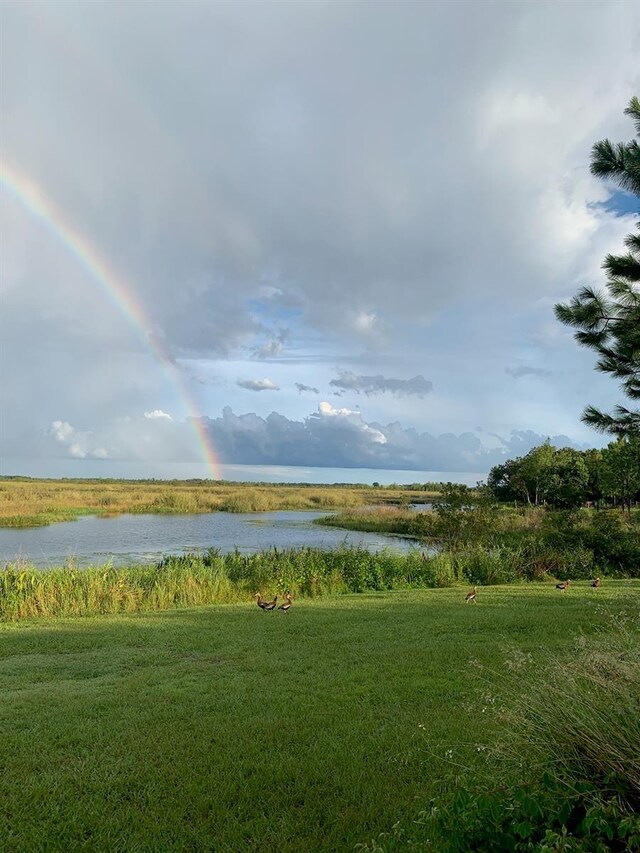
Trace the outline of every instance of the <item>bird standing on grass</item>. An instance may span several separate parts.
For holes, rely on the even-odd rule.
[[[285,595],[286,601],[280,605],[278,609],[282,609],[286,614],[292,606],[292,596],[290,592],[291,591],[287,591]]]
[[[265,602],[262,608],[266,612],[272,612],[276,608],[278,596],[276,595],[273,600],[269,602]]]
[[[465,597],[465,603],[473,602],[477,604],[477,586],[474,586],[473,589],[468,592]]]
[[[559,591],[564,591],[568,589],[570,582],[570,580],[566,580],[566,581],[556,584],[556,589],[561,590]]]
[[[599,577],[597,578],[591,582],[591,587],[595,588],[599,588],[601,585],[601,581]]]
[[[266,603],[267,603],[260,593],[256,593],[256,602],[257,606],[264,610]]]

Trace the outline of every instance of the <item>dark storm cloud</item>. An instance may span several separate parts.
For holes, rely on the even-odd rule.
[[[330,385],[342,391],[353,391],[358,394],[362,392],[367,396],[389,393],[399,397],[406,396],[416,396],[422,398],[433,391],[433,383],[427,380],[421,375],[417,375],[410,379],[406,380],[385,377],[381,375],[370,376],[360,375],[347,371],[342,371],[339,379],[330,380]]]

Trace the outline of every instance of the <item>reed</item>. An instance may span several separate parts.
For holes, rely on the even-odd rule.
[[[271,594],[289,589],[297,596],[310,597],[326,594],[420,587],[442,587],[451,585],[454,576],[441,556],[431,559],[417,550],[403,555],[390,552],[372,553],[360,548],[343,548],[333,551],[308,548],[299,550],[271,550],[246,555],[238,551],[227,554],[212,550],[207,553],[167,557],[155,566],[111,567],[77,569],[73,567],[40,571],[29,566],[8,565],[0,573],[0,621],[13,621],[34,617],[79,616],[161,610],[179,607],[247,601],[258,590]]]
[[[199,481],[102,481],[30,480],[6,478],[0,481],[0,526],[21,527],[44,525],[57,521],[72,520],[82,514],[112,515],[123,513],[186,514],[217,512],[248,512],[290,510],[342,509],[370,504],[392,504],[410,500],[421,501],[428,499],[432,493],[401,487],[377,487],[341,485],[325,486],[298,484],[264,484]]]

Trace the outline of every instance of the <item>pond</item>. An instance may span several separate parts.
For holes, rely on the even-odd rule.
[[[79,566],[100,565],[109,562],[115,565],[156,562],[166,554],[179,554],[216,548],[223,552],[232,551],[236,548],[243,552],[256,552],[272,547],[283,548],[358,546],[374,551],[386,548],[406,552],[418,544],[413,540],[401,537],[324,527],[314,524],[312,520],[327,514],[318,512],[278,511],[277,512],[237,514],[221,513],[186,515],[124,515],[108,518],[84,516],[75,521],[57,523],[44,527],[22,529],[0,528],[0,563],[22,561],[42,568],[66,565],[70,561]]]

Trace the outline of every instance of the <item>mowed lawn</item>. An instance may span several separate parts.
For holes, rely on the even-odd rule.
[[[462,756],[496,737],[490,716],[482,713],[478,682],[470,676],[473,658],[500,671],[516,649],[541,655],[569,650],[577,634],[594,632],[623,599],[640,596],[640,581],[606,581],[599,591],[577,581],[566,594],[542,584],[480,589],[478,605],[464,605],[464,589],[387,592],[295,601],[291,613],[262,613],[254,604],[218,606],[150,614],[34,621],[0,626],[0,851],[343,851],[371,838],[421,809],[446,767],[447,749]]]

